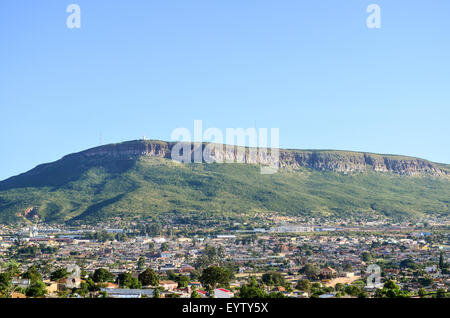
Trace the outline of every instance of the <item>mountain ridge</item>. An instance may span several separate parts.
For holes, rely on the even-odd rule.
[[[25,173],[0,181],[0,222],[8,223],[29,220],[39,220],[49,222],[96,222],[111,218],[147,218],[162,215],[176,216],[187,215],[197,219],[206,213],[221,217],[241,218],[253,214],[265,214],[313,216],[317,215],[355,217],[378,216],[392,218],[418,218],[429,214],[445,216],[450,212],[450,189],[449,166],[411,157],[340,151],[326,151],[280,150],[280,170],[272,175],[261,175],[258,164],[250,164],[255,157],[248,154],[249,148],[239,147],[245,155],[234,157],[237,162],[224,164],[216,163],[177,163],[170,160],[170,151],[176,142],[137,140],[102,146],[67,155],[57,161],[40,165]],[[191,144],[190,148],[192,157],[196,146]],[[243,165],[239,160],[249,163]]]
[[[280,149],[279,163],[281,168],[295,168],[303,167],[321,171],[330,171],[346,173],[355,172],[362,172],[371,170],[379,172],[395,173],[405,175],[430,175],[440,177],[450,177],[450,165],[434,162],[420,158],[407,156],[366,152],[339,150],[315,149]],[[69,154],[54,162],[39,165],[25,173],[31,173],[36,169],[61,160],[91,158],[101,159],[107,157],[118,159],[124,159],[137,158],[143,156],[152,156],[170,159],[172,147],[178,142],[169,142],[157,140],[133,140],[119,143],[108,144]],[[245,158],[236,158],[236,154],[225,159],[231,159],[241,163],[258,164],[262,161],[249,154],[249,147],[235,147],[245,152]],[[194,143],[186,143],[191,145],[191,158],[194,158]],[[0,181],[4,182],[24,174],[24,173]],[[220,159],[212,153],[212,159],[216,160]],[[208,143],[202,143],[202,151]]]

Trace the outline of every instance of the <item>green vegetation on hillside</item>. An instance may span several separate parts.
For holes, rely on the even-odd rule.
[[[194,212],[236,215],[271,212],[292,215],[335,215],[342,216],[369,213],[376,213],[395,218],[422,216],[429,213],[438,214],[448,214],[450,201],[450,183],[448,179],[431,177],[413,177],[372,172],[358,173],[344,175],[333,172],[323,172],[306,169],[292,170],[283,170],[273,175],[261,175],[258,166],[246,164],[178,164],[166,159],[154,157],[142,157],[132,160],[63,160],[41,166],[31,172],[0,182],[0,222],[12,222],[23,219],[24,210],[36,207],[40,220],[55,222],[71,221],[92,222],[112,217],[156,216],[162,213],[185,213]]]

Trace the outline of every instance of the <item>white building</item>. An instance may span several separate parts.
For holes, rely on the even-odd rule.
[[[226,289],[220,288],[218,288],[214,290],[214,298],[230,298],[234,297],[234,293]]]
[[[314,231],[314,227],[310,226],[296,225],[286,225],[284,226],[274,227],[270,228],[270,231],[268,232],[285,233],[297,233],[308,232],[312,232]]]
[[[140,298],[144,297],[151,298],[154,296],[154,289],[123,289],[105,288],[101,288],[100,290],[107,293],[108,297],[115,298]]]

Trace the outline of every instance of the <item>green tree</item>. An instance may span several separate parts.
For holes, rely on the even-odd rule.
[[[195,290],[193,290],[191,294],[191,297],[189,298],[202,298],[202,296]]]
[[[140,288],[142,287],[142,285],[137,278],[133,277],[132,277],[131,273],[127,272],[123,272],[125,273],[120,273],[117,278],[117,282],[119,285],[121,287],[133,289]]]
[[[334,290],[338,292],[344,290],[345,286],[345,285],[341,283],[337,283],[334,288],[336,289]]]
[[[114,281],[115,276],[110,272],[107,269],[101,268],[97,269],[96,269],[94,273],[92,278],[95,283],[110,282]]]
[[[12,289],[12,279],[11,275],[7,272],[3,273],[0,273],[0,297],[9,297],[9,295]]]
[[[122,242],[126,242],[128,240],[128,236],[124,233],[118,233],[115,235],[115,239],[118,241]]]
[[[6,269],[6,273],[7,273],[12,277],[19,275],[20,271],[19,270],[19,264],[15,261],[13,260],[8,263],[7,262]]]
[[[61,290],[57,292],[58,298],[68,298],[69,296],[69,294],[68,290],[64,289],[65,290]]]
[[[306,292],[308,292],[308,294],[311,290],[311,282],[307,279],[301,279],[297,282],[296,289]]]
[[[153,269],[149,268],[146,269],[146,270],[139,274],[138,279],[142,284],[144,286],[159,286],[159,276]]]
[[[162,231],[162,228],[160,224],[158,223],[153,223],[151,224],[147,224],[146,227],[146,234],[147,234],[152,237],[160,236]]]
[[[347,294],[355,297],[359,297],[363,293],[363,289],[362,288],[355,285],[348,285],[350,286],[345,286],[343,289],[343,291]]]
[[[434,284],[434,280],[428,275],[425,276],[418,279],[420,280],[418,280],[421,285],[425,287],[430,286]]]
[[[66,278],[70,275],[69,274],[66,269],[67,268],[59,268],[51,273],[50,278],[52,281],[56,281],[62,278]]]
[[[412,259],[408,258],[409,259],[405,259],[400,262],[400,266],[401,268],[405,268],[416,269],[418,266]]]
[[[165,242],[161,244],[160,249],[161,252],[168,251],[169,249],[169,244],[166,242]]]
[[[88,277],[85,281],[89,291],[92,292],[99,290],[99,289],[96,285],[95,283],[91,277]]]
[[[371,261],[372,259],[372,255],[368,252],[363,252],[361,255],[361,257],[362,261],[366,262],[366,263]]]
[[[196,260],[195,265],[194,263],[195,268],[202,270],[203,269],[213,265],[222,264],[222,260],[224,259],[219,257],[219,253],[214,246],[207,245],[204,250],[202,255],[199,256]]]
[[[346,263],[343,268],[344,271],[349,272],[353,271],[353,267],[352,267],[351,263]]]
[[[190,272],[189,277],[190,275],[190,280],[193,281],[198,281],[198,280],[201,275],[201,271],[197,270],[194,270]]]
[[[441,250],[439,260],[439,268],[442,270],[447,267],[446,266],[444,259],[443,253]]]
[[[426,294],[426,290],[424,288],[420,288],[418,292],[418,295],[422,298],[424,298]]]
[[[411,296],[409,292],[407,291],[401,290],[399,286],[392,280],[388,280],[388,281],[384,283],[384,285],[382,289],[378,289],[375,294],[375,297],[382,298],[406,298]]]
[[[269,293],[267,297],[270,298],[288,298],[281,292],[273,292]]]
[[[178,279],[178,275],[175,272],[171,270],[170,270],[168,271],[167,271],[166,275],[168,280],[176,281]]]
[[[26,296],[31,297],[44,297],[47,292],[46,285],[40,280],[33,280],[30,285],[26,290]]]
[[[248,284],[245,284],[240,288],[239,293],[239,297],[242,298],[264,298],[268,297],[267,293],[262,289],[259,287],[255,279],[254,278],[250,278]]]
[[[89,287],[88,283],[84,282],[81,282],[80,287],[76,292],[81,296],[84,297],[88,294],[90,290],[89,291]]]
[[[437,291],[436,296],[436,298],[446,298],[446,293],[448,292],[444,289],[443,288],[439,288]]]
[[[190,281],[189,277],[185,275],[179,275],[176,280],[176,281],[178,284],[178,288],[185,288],[189,285]]]
[[[30,279],[31,282],[39,281],[43,281],[42,280],[41,274],[40,274],[35,266],[30,266],[32,267],[28,268],[27,272],[26,272],[22,274],[22,278],[26,279]]]
[[[217,286],[228,288],[230,281],[230,274],[229,269],[216,266],[211,266],[203,270],[202,274],[200,277],[200,281],[202,285],[206,288],[206,290],[210,291],[214,290]]]
[[[311,264],[307,264],[302,268],[301,268],[299,272],[300,274],[304,274],[306,276],[311,280],[312,280],[316,279],[319,273],[319,269],[315,265]]]
[[[271,286],[285,286],[286,284],[285,278],[284,277],[281,273],[275,272],[269,272],[262,275],[262,280],[266,285]]]
[[[138,260],[137,265],[137,269],[139,270],[143,270],[145,266],[145,264],[146,258],[144,257],[140,257]]]
[[[33,297],[42,297],[47,293],[47,289],[45,284],[42,281],[42,277],[35,266],[32,266],[28,268],[27,272],[26,272],[22,274],[22,278],[29,279],[30,281],[30,285],[26,290],[25,292],[26,296]]]

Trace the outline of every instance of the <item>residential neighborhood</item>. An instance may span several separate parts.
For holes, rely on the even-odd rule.
[[[300,219],[281,219],[268,226],[257,224],[233,230],[218,226],[208,234],[202,226],[190,226],[199,230],[186,234],[181,227],[170,225],[131,223],[121,225],[113,223],[74,227],[34,224],[20,228],[0,225],[0,292],[2,297],[39,297],[184,298],[286,297],[299,298],[382,297],[392,295],[411,297],[448,297],[450,282],[448,224],[437,223],[432,220],[412,226],[386,224],[371,221],[355,226],[339,220],[320,225],[300,223]]]

